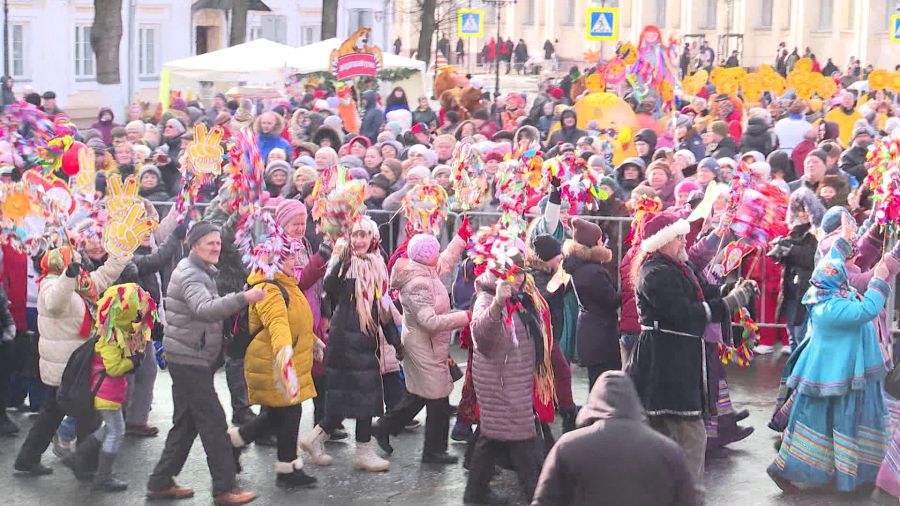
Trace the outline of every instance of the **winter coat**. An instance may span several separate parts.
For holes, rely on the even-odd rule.
[[[548,290],[548,285],[556,273],[546,263],[542,261],[535,255],[531,253],[528,258],[528,266],[531,270],[532,277],[541,295],[547,303],[549,308],[551,322],[554,342],[560,342],[563,333],[565,313],[564,310],[565,298],[568,293],[574,290],[571,281],[562,286],[558,287],[553,293]]]
[[[708,284],[697,274],[692,265],[678,262],[657,251],[647,257],[640,269],[636,285],[636,297],[642,331],[636,346],[630,373],[648,415],[668,415],[690,417],[698,417],[709,410],[709,405],[704,403],[705,378],[703,372],[704,343],[702,337],[709,322],[727,320],[731,312],[720,297],[718,287]],[[672,333],[686,334],[692,337]]]
[[[19,251],[10,244],[0,245],[0,256],[2,256],[2,266],[0,266],[0,286],[5,292],[8,302],[8,307],[18,331],[23,332],[28,330],[27,318],[28,274],[30,260],[26,254]]]
[[[406,388],[410,393],[426,399],[439,399],[449,396],[453,386],[447,363],[453,330],[468,326],[468,314],[463,311],[451,311],[450,298],[434,267],[427,266],[413,261],[396,264],[391,275],[391,289],[399,291],[399,299],[403,309],[403,324],[402,341],[405,353],[403,364]]]
[[[741,154],[753,151],[757,151],[767,156],[774,149],[773,134],[771,128],[764,120],[757,118],[750,118],[741,138]]]
[[[574,110],[570,109],[566,109],[560,116],[560,129],[556,131],[551,135],[547,145],[547,150],[561,143],[570,143],[573,145],[577,144],[578,139],[587,135],[587,133],[577,127],[577,116]],[[576,125],[570,128],[563,126],[564,119],[571,116],[576,118]]]
[[[437,114],[430,107],[425,110],[415,109],[412,113],[412,124],[423,123],[427,125],[432,128],[436,126],[438,121]]]
[[[246,306],[247,302],[241,292],[221,296],[217,296],[216,278],[218,274],[216,267],[205,263],[194,255],[190,255],[179,262],[171,277],[166,298],[166,309],[167,321],[163,343],[167,352],[167,361],[174,364],[207,367],[212,367],[219,362],[223,346],[223,321]]]
[[[95,353],[92,360],[90,376],[90,385],[94,388],[100,380],[101,373],[105,370],[106,374],[94,399],[94,408],[98,410],[119,410],[127,399],[128,382],[126,374],[134,369],[134,363],[130,358],[126,357],[121,347],[114,343],[109,343],[106,339],[100,338],[94,346]],[[149,368],[155,364],[147,364]]]
[[[842,153],[839,159],[838,165],[839,169],[853,176],[860,183],[864,182],[867,175],[867,170],[865,166],[866,158],[868,154],[868,148],[857,146],[853,146]]]
[[[734,139],[730,137],[725,137],[715,145],[711,144],[707,147],[709,151],[709,155],[717,160],[723,158],[735,158],[738,152],[736,143]]]
[[[209,221],[221,228],[221,238],[222,246],[218,263],[216,267],[218,273],[216,280],[219,295],[224,295],[242,290],[248,275],[241,258],[241,254],[238,250],[234,239],[235,229],[239,216],[237,212],[227,213],[221,206],[218,201],[212,201],[204,214],[204,220]]]
[[[694,133],[694,134],[678,143],[676,147],[676,151],[681,150],[690,150],[694,155],[695,159],[699,161],[706,156],[705,145],[704,147],[702,139],[699,134]]]
[[[272,283],[260,282],[267,279],[264,274],[252,273],[246,282],[265,291],[265,299],[250,306],[248,319],[251,332],[262,329],[253,339],[247,348],[244,363],[244,372],[248,389],[250,403],[271,407],[284,407],[298,404],[317,395],[312,379],[313,351],[316,338],[313,331],[313,317],[308,303],[295,278],[279,271],[274,274],[273,280],[282,286],[289,298],[286,303],[279,287]],[[280,373],[275,367],[277,354],[285,347],[292,348],[292,361],[299,388],[299,397],[294,400],[288,398],[280,385],[281,381],[278,377]]]
[[[590,366],[618,360],[620,356],[618,341],[618,318],[617,311],[620,301],[619,295],[608,271],[604,265],[612,260],[612,254],[609,249],[598,246],[588,247],[568,239],[562,248],[566,256],[563,265],[565,271],[571,275],[579,306],[578,322],[576,327],[579,360],[583,365]]]
[[[769,255],[782,266],[780,289],[778,296],[777,319],[782,319],[786,303],[798,301],[803,297],[809,287],[809,280],[815,266],[815,255],[818,242],[811,230],[810,223],[793,227],[788,236],[777,242],[784,248],[773,248]],[[806,319],[807,312],[804,304],[798,304],[793,320],[786,323],[790,325],[801,325]]]
[[[86,304],[80,295],[75,292],[76,279],[63,275],[56,277],[49,277],[42,280],[39,286],[37,310],[38,316],[40,367],[41,379],[44,384],[53,387],[59,386],[63,371],[70,356],[84,341],[80,334],[80,330],[85,318]],[[129,257],[111,257],[101,266],[90,274],[98,293],[101,294],[114,283],[130,260]]]
[[[633,142],[641,141],[647,143],[649,147],[648,153],[640,158],[644,161],[645,167],[649,167],[656,149],[658,137],[655,131],[650,128],[643,128],[637,132],[633,140]]]
[[[598,498],[603,498],[603,504],[622,506],[699,506],[703,502],[696,494],[693,477],[681,449],[675,442],[652,429],[646,423],[642,406],[632,383],[623,373],[614,372],[600,379],[590,393],[587,404],[580,411],[577,422],[580,428],[561,436],[546,458],[531,504],[533,506],[586,506],[598,504]]]
[[[355,298],[355,279],[346,277],[347,266],[337,262],[331,266],[324,280],[325,295],[332,310],[326,365],[328,388],[326,399],[326,413],[341,418],[369,418],[383,414],[383,395],[380,364],[380,349],[378,337],[365,334],[360,327]],[[381,321],[375,300],[372,307],[372,318],[379,323],[389,344],[394,347],[401,342],[394,321]]]
[[[377,105],[377,93],[372,90],[362,93],[362,98],[366,100],[366,106],[360,129],[360,135],[368,138],[373,143],[377,142],[377,137],[385,120],[384,114]]]
[[[790,151],[790,157],[792,161],[795,175],[798,179],[804,175],[804,163],[807,156],[812,150],[816,149],[816,143],[812,141],[804,139],[803,141],[796,145],[792,151]]]
[[[112,144],[112,137],[111,133],[113,128],[120,126],[119,124],[114,122],[114,114],[111,108],[107,107],[101,107],[97,117],[98,121],[91,125],[91,129],[97,130],[100,134],[100,136],[104,143],[108,146]],[[106,113],[109,113],[111,119],[108,121],[101,121],[102,116]]]
[[[619,327],[621,334],[639,334],[641,330],[638,314],[636,300],[634,282],[632,274],[633,264],[640,252],[639,244],[635,244],[627,251],[623,257],[619,268],[620,272],[621,288],[621,310]]]
[[[843,146],[849,146],[851,139],[853,130],[857,121],[863,117],[857,110],[853,109],[847,110],[839,106],[827,112],[824,119],[838,124],[839,130],[838,138]]]
[[[535,438],[535,430],[533,413],[534,367],[535,357],[534,344],[526,326],[517,313],[512,314],[509,323],[506,305],[499,301],[495,303],[496,276],[488,271],[476,279],[476,296],[472,312],[471,331],[474,349],[470,365],[473,370],[474,386],[480,409],[480,431],[483,436],[493,440],[508,441],[523,441]]]

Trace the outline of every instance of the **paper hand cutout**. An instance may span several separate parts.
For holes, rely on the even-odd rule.
[[[276,374],[278,379],[276,382],[277,387],[285,397],[291,400],[296,400],[299,396],[299,383],[292,363],[293,349],[289,346],[285,346],[280,349],[275,358],[274,364],[276,368]]]
[[[131,209],[136,206],[143,210],[143,206],[140,198],[138,194],[139,190],[136,178],[132,175],[127,178],[124,183],[118,174],[113,174],[108,177],[106,208],[109,215],[110,221],[120,221],[130,214]]]
[[[128,209],[125,215],[119,218],[114,217],[110,211],[110,220],[106,225],[103,232],[103,245],[106,251],[115,256],[127,256],[133,253],[142,243],[146,236],[156,228],[157,224],[154,220],[145,217],[146,212],[143,205],[135,205]]]
[[[217,126],[210,131],[205,124],[199,123],[193,127],[194,139],[188,148],[187,158],[188,164],[192,172],[197,176],[212,175],[218,175],[221,171],[221,164],[224,153],[221,143],[224,136],[224,132],[221,127]]]
[[[79,172],[70,183],[71,187],[74,191],[85,199],[90,199],[94,196],[95,190],[96,169],[95,166],[95,155],[93,149],[89,148],[83,148],[78,151],[78,156]]]

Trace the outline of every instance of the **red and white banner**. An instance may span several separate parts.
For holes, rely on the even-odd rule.
[[[333,62],[333,68],[335,76],[339,80],[346,80],[355,77],[375,77],[378,72],[377,60],[374,54],[360,53],[353,53],[340,56]]]

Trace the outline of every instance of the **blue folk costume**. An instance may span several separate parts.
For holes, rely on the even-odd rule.
[[[767,470],[773,479],[815,485],[834,484],[839,491],[851,492],[861,485],[873,483],[884,455],[889,435],[886,419],[888,415],[882,384],[887,372],[873,321],[882,310],[890,292],[890,285],[878,278],[872,278],[862,296],[849,283],[844,263],[853,251],[849,242],[839,237],[830,251],[818,264],[812,276],[809,289],[801,302],[808,307],[810,326],[802,351],[785,384],[792,392],[788,401],[790,413],[778,456]]]
[[[529,229],[528,236],[528,244],[530,249],[535,238],[540,235],[550,235],[561,244],[572,237],[571,231],[566,228],[560,220],[560,211],[563,205],[568,210],[569,202],[563,203],[559,189],[554,186],[548,198],[542,199],[539,205],[542,209],[542,216],[534,220]],[[560,346],[566,358],[571,362],[577,362],[576,328],[579,311],[578,301],[572,286],[567,285],[563,301],[564,308],[563,317],[563,326],[560,339]]]

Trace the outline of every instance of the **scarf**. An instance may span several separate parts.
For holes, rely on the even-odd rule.
[[[87,338],[90,334],[96,312],[98,295],[97,289],[89,272],[82,269],[76,280],[75,293],[79,295],[85,305],[85,314],[79,332],[80,337]],[[71,247],[65,246],[48,251],[41,260],[41,275],[38,279],[38,283],[48,278],[53,279],[62,276],[72,261],[73,251]]]
[[[387,321],[386,316],[390,314],[383,299],[387,294],[387,269],[381,256],[377,253],[372,252],[361,255],[350,254],[349,266],[346,272],[346,277],[355,279],[355,296],[356,308],[359,320],[360,330],[368,335],[380,338],[384,337],[379,322]],[[378,300],[378,323],[372,316],[372,305]]]
[[[852,245],[842,237],[838,237],[830,251],[818,262],[810,279],[810,287],[801,300],[803,304],[810,306],[827,301],[835,297],[853,300],[860,300],[861,296],[850,284],[845,265],[846,260],[852,252]]]
[[[512,315],[515,311],[524,323],[534,344],[535,352],[535,367],[534,371],[535,391],[538,400],[544,404],[548,404],[556,399],[551,361],[551,352],[553,335],[549,307],[537,288],[531,275],[527,275],[522,292],[516,295],[507,301],[507,324],[512,324]]]

